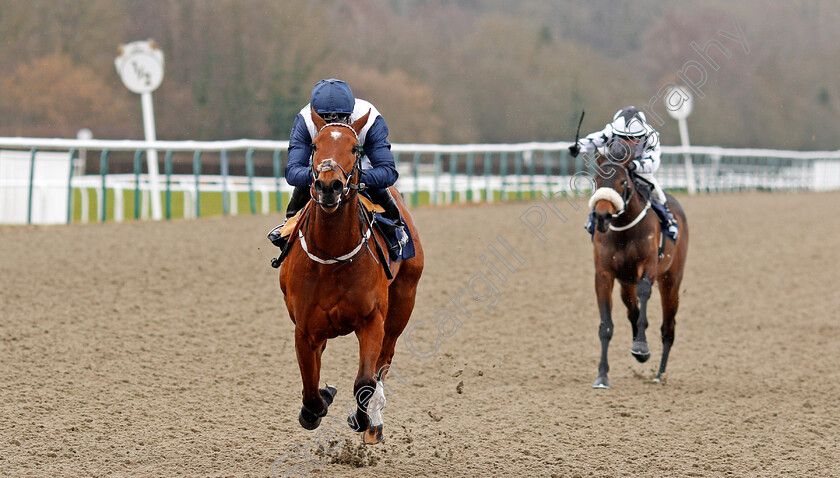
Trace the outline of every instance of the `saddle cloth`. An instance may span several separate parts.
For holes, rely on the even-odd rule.
[[[413,239],[406,226],[403,226],[405,236],[405,244],[400,247],[397,235],[397,226],[392,220],[385,217],[380,213],[373,212],[375,226],[381,232],[387,244],[389,251],[389,259],[393,262],[410,259],[415,256],[415,251]],[[401,223],[405,224],[404,219]]]
[[[405,244],[400,246],[397,234],[397,224],[392,220],[384,216],[385,210],[382,206],[373,203],[365,193],[359,194],[359,198],[368,214],[372,214],[374,219],[374,225],[380,232],[385,240],[389,250],[389,257],[390,261],[395,262],[412,258],[415,254],[415,250],[413,240],[404,220],[401,215],[400,220],[403,225],[403,230],[406,236]]]

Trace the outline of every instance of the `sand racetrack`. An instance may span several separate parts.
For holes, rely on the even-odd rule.
[[[691,225],[691,240],[676,333],[665,385],[651,383],[661,350],[658,288],[650,305],[652,360],[640,365],[630,356],[631,332],[623,310],[616,306],[614,335],[610,350],[612,390],[592,390],[600,351],[590,242],[581,227],[585,212],[557,203],[569,219],[565,224],[548,213],[543,244],[518,218],[538,202],[414,209],[428,259],[411,325],[425,321],[412,335],[412,345],[431,356],[414,356],[401,339],[393,365],[402,379],[393,379],[385,413],[385,443],[363,448],[357,435],[343,425],[358,361],[357,341],[352,335],[329,342],[321,377],[340,390],[320,430],[307,432],[297,424],[301,385],[293,344],[293,332],[269,258],[275,251],[263,236],[280,216],[246,216],[178,222],[0,228],[0,476],[265,476],[308,471],[314,476],[840,476],[840,224],[836,210],[840,193],[747,194],[681,197]],[[457,311],[451,300],[478,273],[491,274],[480,258],[501,234],[525,260],[490,301],[478,302],[461,292],[460,327],[448,337],[435,337],[430,321],[441,308]],[[316,439],[334,445],[326,454],[314,453]]]

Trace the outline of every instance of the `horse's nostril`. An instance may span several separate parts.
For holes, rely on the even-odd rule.
[[[314,182],[314,186],[315,190],[320,192],[321,191],[324,189],[324,184],[322,180],[318,179]]]
[[[334,179],[331,183],[331,188],[334,192],[338,193],[342,191],[344,187],[343,183],[337,179]]]

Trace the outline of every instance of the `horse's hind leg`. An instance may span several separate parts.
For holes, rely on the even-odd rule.
[[[638,320],[640,311],[636,285],[630,284],[625,284],[621,283],[621,298],[627,309],[628,313],[628,319],[631,324],[634,341],[638,331]]]
[[[407,325],[414,308],[418,278],[408,276],[403,269],[389,287],[389,306],[384,326],[384,337],[380,354],[376,367],[379,380],[382,380],[387,373],[395,351],[396,343]]]
[[[669,353],[675,337],[675,318],[679,304],[679,288],[682,277],[675,277],[670,274],[666,274],[661,277],[659,281],[663,314],[663,321],[661,329],[663,349],[659,370],[655,380],[661,382],[666,369]]]
[[[376,366],[381,350],[384,333],[384,319],[381,312],[377,310],[367,320],[363,327],[359,328],[356,333],[360,346],[360,354],[359,371],[354,384],[354,395],[357,409],[348,416],[348,423],[351,428],[357,431],[364,432],[363,441],[368,444],[377,444],[382,438],[382,427],[381,412],[384,396],[381,385],[376,380]]]
[[[639,315],[636,322],[637,326],[634,330],[634,340],[630,350],[632,355],[641,363],[646,362],[650,357],[650,350],[646,338],[646,330],[648,325],[647,312],[647,303],[650,297],[652,290],[652,282],[648,275],[644,274],[636,286],[637,295],[639,302]]]
[[[303,384],[303,405],[299,414],[299,423],[305,428],[311,430],[318,427],[322,417],[326,415],[328,407],[331,403],[336,392],[334,386],[319,390],[318,386],[320,377],[321,357],[326,344],[325,340],[320,343],[313,343],[311,338],[296,328],[295,339],[295,346]]]

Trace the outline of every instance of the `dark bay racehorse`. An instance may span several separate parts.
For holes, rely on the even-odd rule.
[[[354,384],[355,410],[347,420],[354,430],[362,432],[365,443],[375,444],[381,441],[383,433],[381,410],[385,402],[383,380],[391,363],[397,339],[405,328],[414,307],[416,290],[423,269],[424,259],[416,227],[398,192],[391,188],[414,242],[416,254],[412,259],[391,263],[390,269],[393,279],[389,280],[374,251],[376,240],[386,252],[388,245],[362,214],[358,192],[362,153],[358,135],[368,118],[369,113],[352,124],[327,123],[312,110],[312,118],[318,130],[313,142],[312,170],[313,176],[312,199],[301,219],[297,236],[280,271],[280,284],[291,320],[295,323],[295,346],[303,384],[303,405],[299,414],[299,422],[306,429],[316,429],[336,394],[336,388],[328,386],[319,390],[321,358],[328,339],[355,332],[360,346],[359,368]]]
[[[679,232],[676,244],[662,237],[660,223],[649,202],[635,187],[627,167],[631,159],[630,149],[619,146],[610,148],[606,156],[598,155],[597,162],[599,171],[596,175],[596,190],[588,203],[593,210],[596,231],[594,235],[595,286],[600,316],[601,357],[598,376],[592,388],[609,388],[607,350],[613,333],[612,310],[612,293],[615,280],[620,282],[622,300],[628,311],[628,318],[632,326],[633,338],[631,353],[639,362],[646,362],[651,357],[645,334],[648,326],[647,307],[654,282],[659,284],[663,314],[661,330],[663,349],[659,370],[655,380],[661,382],[674,339],[675,321],[679,300],[679,289],[686,259],[689,235],[686,217],[681,205],[672,196],[667,195],[668,204],[678,220]],[[659,259],[659,250],[662,239],[664,243],[663,257]]]

